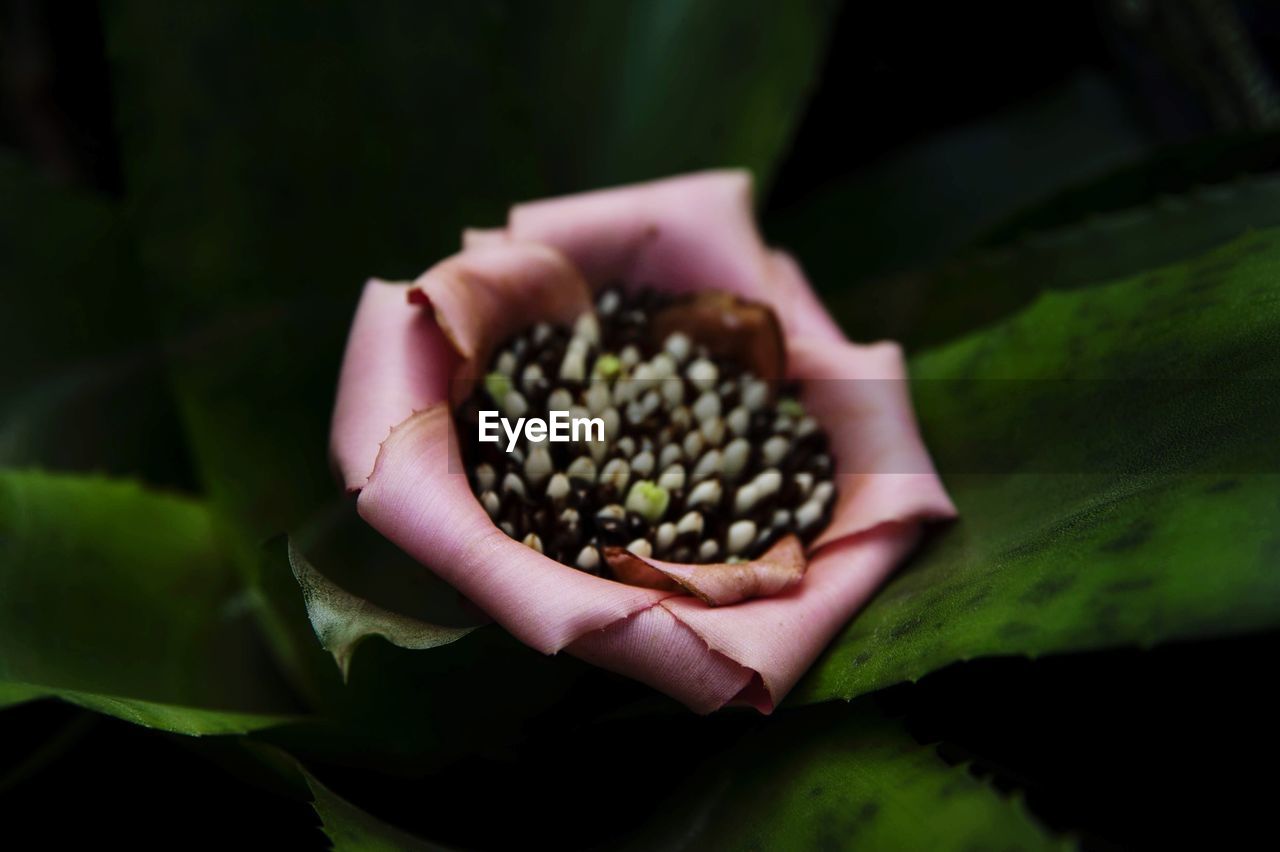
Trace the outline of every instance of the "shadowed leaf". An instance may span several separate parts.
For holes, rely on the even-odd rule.
[[[167,387],[162,347],[153,331],[132,237],[125,215],[108,201],[56,185],[8,154],[0,151],[0,279],[5,298],[0,313],[0,465],[11,467],[34,465],[63,469],[88,469],[120,475],[140,475],[169,484],[184,485],[188,479],[181,427]]]
[[[1039,654],[1260,630],[1280,625],[1280,538],[1274,520],[1280,494],[1280,446],[1274,428],[1280,409],[1280,230],[1254,233],[1202,258],[1103,286],[1043,295],[1030,308],[1001,324],[913,360],[913,389],[927,443],[960,510],[961,520],[938,535],[839,636],[793,696],[799,702],[858,695],[978,655]]]
[[[867,707],[841,707],[789,714],[729,752],[711,759],[706,769],[657,809],[657,816],[630,848],[653,850],[864,849],[900,848],[949,850],[1067,848],[1066,842],[1057,842],[1030,817],[1019,800],[1004,798],[960,766],[946,766],[931,747],[917,744],[901,726]]]
[[[0,471],[0,699],[7,704],[51,695],[137,723],[192,734],[244,731],[292,720],[293,706],[264,654],[234,572],[220,548],[216,525],[205,507],[195,501],[148,491],[133,483],[103,478]]]
[[[454,642],[476,629],[479,625],[464,627],[448,627],[433,624],[385,609],[344,590],[321,575],[291,541],[289,545],[289,558],[294,576],[302,590],[309,619],[323,647],[332,654],[342,673],[344,681],[348,679],[352,657],[358,645],[367,637],[378,636],[399,647],[411,650],[425,650]]]
[[[313,807],[322,821],[322,829],[331,842],[334,852],[401,852],[446,852],[447,848],[423,841],[376,818],[338,796],[307,772],[298,767],[313,795]]]

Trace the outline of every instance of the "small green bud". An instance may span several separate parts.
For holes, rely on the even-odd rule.
[[[802,404],[796,399],[789,397],[783,397],[778,400],[777,407],[778,412],[793,418],[799,418],[804,416],[805,410]]]
[[[599,376],[607,380],[611,380],[617,377],[620,373],[622,364],[618,357],[610,353],[606,353],[597,358],[594,367],[594,372]]]
[[[500,407],[503,403],[507,394],[511,389],[511,378],[502,372],[489,372],[484,379],[484,385],[487,393]]]
[[[625,508],[640,515],[652,524],[658,523],[665,513],[668,507],[670,499],[669,491],[649,480],[641,480],[634,483],[629,490],[625,503]]]

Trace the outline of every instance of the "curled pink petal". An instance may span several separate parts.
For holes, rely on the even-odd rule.
[[[636,679],[679,699],[695,711],[706,714],[730,702],[752,705],[765,714],[772,712],[846,622],[859,610],[919,539],[918,524],[885,524],[827,547],[813,559],[803,582],[779,594],[715,608],[692,596],[668,597],[652,608],[580,638],[566,650],[592,663]]]
[[[500,244],[508,241],[506,229],[492,229],[466,228],[463,233],[462,246],[464,250]]]
[[[653,588],[667,588],[671,586],[658,582],[663,579],[676,583],[711,606],[723,606],[754,598],[774,595],[799,582],[805,573],[807,563],[803,547],[796,536],[788,535],[755,560],[739,563],[712,563],[694,564],[674,563],[648,558],[642,558],[622,548],[606,548],[606,560],[617,576],[626,581]]]
[[[539,321],[568,325],[592,305],[590,290],[577,270],[556,250],[537,244],[482,241],[481,245],[462,252],[434,266],[415,281],[408,295],[413,303],[431,305],[437,323],[464,361],[452,394],[455,402],[466,396],[476,372],[487,363],[494,347],[518,330]]]
[[[781,701],[843,625],[860,609],[919,539],[918,524],[885,524],[856,536],[848,537],[819,552],[812,560],[803,582],[776,596],[758,598],[727,607],[712,608],[694,597],[672,597],[659,604],[700,637],[711,650],[756,673],[764,690],[754,697],[749,684],[740,699],[768,714]]]
[[[506,229],[466,231],[463,252],[435,266],[410,287],[371,283],[361,301],[343,369],[334,421],[333,455],[349,488],[364,487],[357,505],[366,521],[448,582],[525,643],[547,654],[564,649],[590,662],[654,686],[701,713],[742,702],[771,713],[832,638],[917,542],[923,520],[955,515],[916,429],[901,351],[891,343],[860,347],[846,342],[792,257],[766,247],[753,221],[750,175],[722,170],[521,205],[512,209]],[[789,376],[803,381],[803,402],[828,433],[840,493],[829,525],[811,546],[808,569],[794,539],[788,551],[738,565],[682,565],[630,557],[617,562],[657,589],[622,584],[569,569],[508,538],[494,526],[472,493],[461,463],[450,405],[461,398],[500,340],[539,319],[567,325],[590,306],[590,288],[615,282],[685,293],[716,289],[770,305],[781,324]]]
[[[679,292],[716,289],[771,305],[788,335],[835,341],[843,340],[843,335],[820,304],[798,264],[785,253],[768,250],[754,221],[752,177],[746,171],[720,170],[525,203],[511,209],[507,229],[469,229],[464,232],[464,247],[491,245],[503,239],[546,243],[562,250],[583,273],[593,287],[619,282]]]
[[[824,342],[845,342],[844,334],[823,306],[812,289],[798,262],[786,252],[775,250],[770,253],[770,270],[771,292],[775,293],[774,303],[779,306],[781,321],[791,337]]]
[[[563,251],[594,286],[619,281],[683,292],[715,288],[751,298],[763,298],[767,259],[753,220],[751,175],[743,171],[715,171],[517,205],[511,210],[507,230],[512,239],[546,243]]]
[[[450,378],[459,360],[431,316],[406,302],[409,285],[370,280],[364,288],[350,332],[340,374],[332,422],[330,450],[333,463],[348,491],[362,487],[372,470],[379,446],[393,428],[417,410],[447,398]]]
[[[571,654],[592,664],[645,683],[675,698],[698,713],[709,713],[723,706],[741,692],[753,678],[754,672],[711,650],[703,640],[661,606],[655,606],[616,622],[605,629],[584,634],[566,649]]]
[[[492,523],[472,494],[459,454],[450,405],[441,402],[417,414],[395,428],[383,444],[373,472],[358,499],[358,511],[370,525],[454,587],[517,638],[544,653],[554,653],[585,633],[598,630],[651,606],[672,593],[628,586],[568,568],[508,537]]]
[[[909,395],[905,362],[900,347],[892,343],[865,345],[799,340],[790,341],[789,376],[802,380],[802,402],[826,431],[836,463],[837,503],[830,522],[811,545],[814,549],[887,522],[952,518],[956,513],[919,435]]]

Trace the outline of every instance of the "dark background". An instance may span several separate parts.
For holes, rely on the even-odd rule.
[[[833,180],[865,174],[899,153],[1041,100],[1084,78],[1085,102],[1122,105],[1126,137],[1143,146],[1189,143],[1213,131],[1263,131],[1276,120],[1275,75],[1280,49],[1280,6],[1237,2],[1239,30],[1256,50],[1253,64],[1236,62],[1228,38],[1204,23],[1213,3],[1135,3],[849,3],[841,13],[817,92],[762,209],[766,223],[786,235],[788,210]],[[1274,767],[1276,699],[1268,681],[1275,667],[1276,636],[1035,660],[987,660],[961,664],[877,696],[924,742],[938,742],[942,756],[1021,794],[1038,818],[1096,848],[1159,846],[1197,839],[1224,841],[1255,829],[1267,836],[1274,803],[1262,801],[1256,780]],[[0,716],[0,812],[10,840],[28,834],[48,845],[116,836],[135,844],[240,845],[250,830],[256,844],[323,845],[310,805],[255,783],[215,744],[147,732],[58,703],[40,702]],[[628,720],[540,719],[514,756],[470,759],[438,775],[448,782],[405,782],[333,768],[323,776],[338,792],[358,786],[401,824],[453,845],[515,846],[535,827],[561,826],[567,847],[621,839],[612,816],[620,806],[645,810],[671,778],[666,764],[620,766],[616,775],[583,785],[580,773],[601,771],[592,747]],[[0,145],[20,151],[61,182],[119,196],[126,189],[118,155],[101,19],[95,2],[34,3],[5,1],[3,9],[4,99]],[[1213,162],[1196,171],[1178,162],[1142,175],[1142,192],[1177,191],[1213,175]],[[675,716],[633,732],[636,742],[658,748],[706,733],[698,721]],[[1239,147],[1228,168],[1262,172],[1280,165],[1272,146]],[[755,719],[739,715],[698,747],[717,752],[752,734]],[[972,166],[997,187],[1018,165],[978,160]],[[981,211],[991,223],[1002,219],[998,192]],[[169,469],[173,484],[189,483],[180,458]],[[783,711],[819,720],[828,707]],[[566,801],[556,791],[562,787],[595,792]],[[606,678],[607,688],[634,697],[633,687]],[[430,814],[414,806],[429,793],[437,797]],[[1045,135],[1068,131],[1049,122]],[[881,272],[897,271],[891,256]]]

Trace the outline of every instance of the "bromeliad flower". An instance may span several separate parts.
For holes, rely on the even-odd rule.
[[[370,281],[357,309],[340,378],[332,435],[333,460],[365,519],[527,644],[545,653],[566,652],[657,687],[702,713],[735,701],[770,713],[835,634],[917,542],[922,522],[955,514],[915,429],[901,350],[890,342],[861,347],[845,340],[790,257],[765,247],[752,219],[750,177],[740,172],[714,172],[516,206],[505,229],[466,232],[463,250],[407,285]]]

